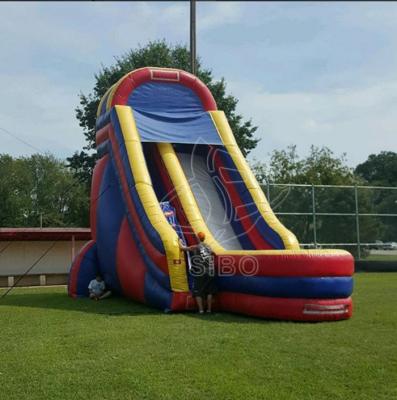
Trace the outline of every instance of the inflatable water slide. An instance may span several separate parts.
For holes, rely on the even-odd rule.
[[[113,292],[167,312],[177,312],[196,309],[191,293],[192,279],[189,269],[189,257],[178,248],[179,239],[189,245],[197,243],[197,232],[204,232],[208,243],[214,251],[219,292],[214,306],[219,310],[266,318],[315,321],[347,319],[352,315],[353,259],[349,252],[337,250],[301,250],[296,237],[277,219],[238,146],[224,113],[218,109],[211,92],[197,77],[182,70],[148,67],[130,72],[111,87],[102,98],[98,107],[96,142],[98,157],[92,179],[90,215],[92,238],[78,254],[71,267],[68,290],[71,297],[88,296],[88,282],[99,272]]]

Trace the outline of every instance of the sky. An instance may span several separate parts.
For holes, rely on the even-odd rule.
[[[238,112],[258,126],[257,137],[262,140],[248,158],[265,161],[274,149],[280,150],[296,143],[299,155],[305,156],[312,145],[329,147],[337,155],[346,154],[348,164],[353,167],[367,159],[368,155],[384,150],[397,151],[397,3],[389,2],[329,2],[197,2],[197,50],[203,65],[211,69],[216,80],[225,77],[228,92],[239,99]],[[75,116],[79,93],[89,93],[93,88],[96,74],[102,65],[111,65],[116,57],[151,40],[164,39],[173,44],[189,44],[189,2],[8,2],[0,2],[0,153],[8,153],[15,156],[28,155],[38,151],[54,153],[57,157],[65,158],[84,146],[84,137]]]

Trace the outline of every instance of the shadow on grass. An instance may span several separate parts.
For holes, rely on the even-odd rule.
[[[73,299],[67,296],[67,294],[62,292],[34,292],[38,289],[34,289],[28,292],[21,292],[17,291],[8,295],[4,298],[0,298],[0,308],[4,306],[23,307],[58,310],[89,313],[101,315],[114,316],[158,314],[162,314],[157,310],[153,309],[118,296],[98,302],[85,298]],[[0,291],[0,297],[2,294]]]
[[[167,317],[181,315],[207,322],[228,323],[258,323],[263,324],[277,321],[254,318],[233,314],[217,312],[210,314],[200,315],[196,312],[187,311],[182,313],[166,313],[122,297],[116,296],[102,301],[96,302],[86,298],[72,299],[67,296],[66,292],[59,291],[55,292],[42,292],[41,289],[18,289],[14,292],[12,292],[5,297],[1,299],[2,291],[0,291],[0,311],[3,306],[21,307],[79,312],[101,315],[112,317],[125,316],[154,315]]]
[[[254,317],[237,314],[233,314],[226,312],[219,312],[215,311],[214,313],[209,314],[203,313],[205,314],[200,314],[197,312],[187,312],[183,313],[190,318],[201,320],[207,322],[224,323],[231,324],[229,323],[252,324],[259,324],[280,323],[288,321],[273,320]]]

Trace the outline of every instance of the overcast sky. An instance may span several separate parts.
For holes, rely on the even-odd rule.
[[[212,69],[216,78],[225,77],[230,92],[239,99],[238,111],[259,126],[257,136],[262,139],[250,158],[262,159],[274,149],[282,149],[291,144],[297,144],[299,153],[305,155],[311,144],[328,146],[339,155],[345,151],[351,167],[364,161],[369,154],[385,150],[397,151],[397,3],[323,3],[199,2],[197,6],[198,52],[204,65]],[[65,157],[82,148],[84,139],[74,113],[80,91],[88,93],[94,85],[94,76],[101,64],[108,65],[118,56],[140,44],[163,38],[172,43],[188,44],[189,38],[189,2],[110,2],[2,3],[0,7],[0,144],[0,152],[26,156],[36,151],[30,145],[43,151],[49,151],[60,157]],[[20,138],[24,143],[4,133],[3,128]]]

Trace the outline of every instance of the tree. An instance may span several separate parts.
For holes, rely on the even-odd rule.
[[[365,162],[358,165],[355,170],[355,173],[363,178],[368,183],[372,185],[382,186],[397,186],[397,153],[389,151],[383,151],[378,154],[371,154]]]
[[[120,79],[125,74],[135,69],[148,66],[159,67],[168,67],[189,70],[190,66],[190,53],[185,46],[178,45],[172,46],[163,41],[154,41],[143,47],[133,50],[116,59],[115,64],[108,67],[103,66],[97,75],[95,75],[96,82],[91,94],[80,94],[80,105],[76,110],[76,116],[86,138],[87,143],[82,152],[75,154],[67,159],[71,168],[80,180],[89,183],[96,156],[92,152],[95,146],[95,131],[96,111],[100,100],[108,88]],[[227,117],[238,144],[245,156],[257,145],[258,140],[253,136],[258,127],[253,126],[251,121],[244,121],[242,116],[236,113],[236,107],[238,100],[234,97],[226,93],[226,83],[224,79],[218,81],[213,78],[212,73],[209,69],[202,67],[200,60],[197,60],[197,75],[210,89],[217,103],[219,109],[223,110]]]
[[[397,153],[389,151],[383,151],[378,154],[371,154],[365,162],[358,165],[355,170],[356,174],[365,180],[365,184],[373,186],[386,186],[397,187]],[[397,214],[397,190],[371,189],[372,195],[372,207],[366,212],[384,214]],[[384,228],[378,239],[389,241],[397,241],[397,230],[396,217],[382,218]]]
[[[21,210],[25,209],[27,201],[21,194],[21,188],[28,184],[28,178],[27,174],[23,174],[20,169],[20,165],[16,164],[11,156],[4,154],[0,156],[0,201],[1,205],[0,210],[0,226],[19,226],[20,220]]]
[[[61,161],[48,154],[44,155],[36,154],[29,157],[12,158],[8,155],[0,155],[0,196],[1,200],[0,215],[0,226],[22,227],[27,226],[32,227],[39,226],[41,217],[44,226],[88,226],[88,199],[85,188],[72,174]]]
[[[301,158],[298,154],[296,145],[292,145],[283,150],[274,150],[270,159],[269,165],[257,162],[253,166],[254,172],[262,184],[268,181],[274,183],[289,183],[319,185],[352,185],[356,183],[356,179],[351,168],[346,165],[346,157],[344,153],[338,158],[328,147],[321,147],[311,146],[309,155],[305,158]]]
[[[257,162],[253,165],[253,169],[260,183],[264,186],[268,183],[314,185],[353,186],[362,183],[362,179],[354,175],[353,170],[347,166],[345,155],[337,156],[327,147],[311,147],[309,155],[303,158],[298,155],[296,146],[290,146],[285,150],[275,150],[271,155],[269,165]],[[264,191],[269,193],[272,206],[275,212],[288,212],[305,213],[309,215],[279,215],[282,222],[296,234],[302,243],[313,243],[313,233],[314,223],[312,215],[313,197],[313,190],[315,190],[314,205],[316,213],[346,213],[355,214],[355,191],[350,188],[326,187],[318,187],[314,189],[310,186],[290,187],[286,186],[264,187]],[[317,241],[324,243],[351,243],[356,241],[355,216],[337,216],[317,215],[316,222]],[[361,220],[360,227],[361,239],[365,241],[371,237],[373,242],[379,235],[383,227],[378,221],[368,220]],[[371,207],[371,194],[363,191],[360,195],[360,207],[365,208]],[[351,247],[346,248],[351,251]]]

